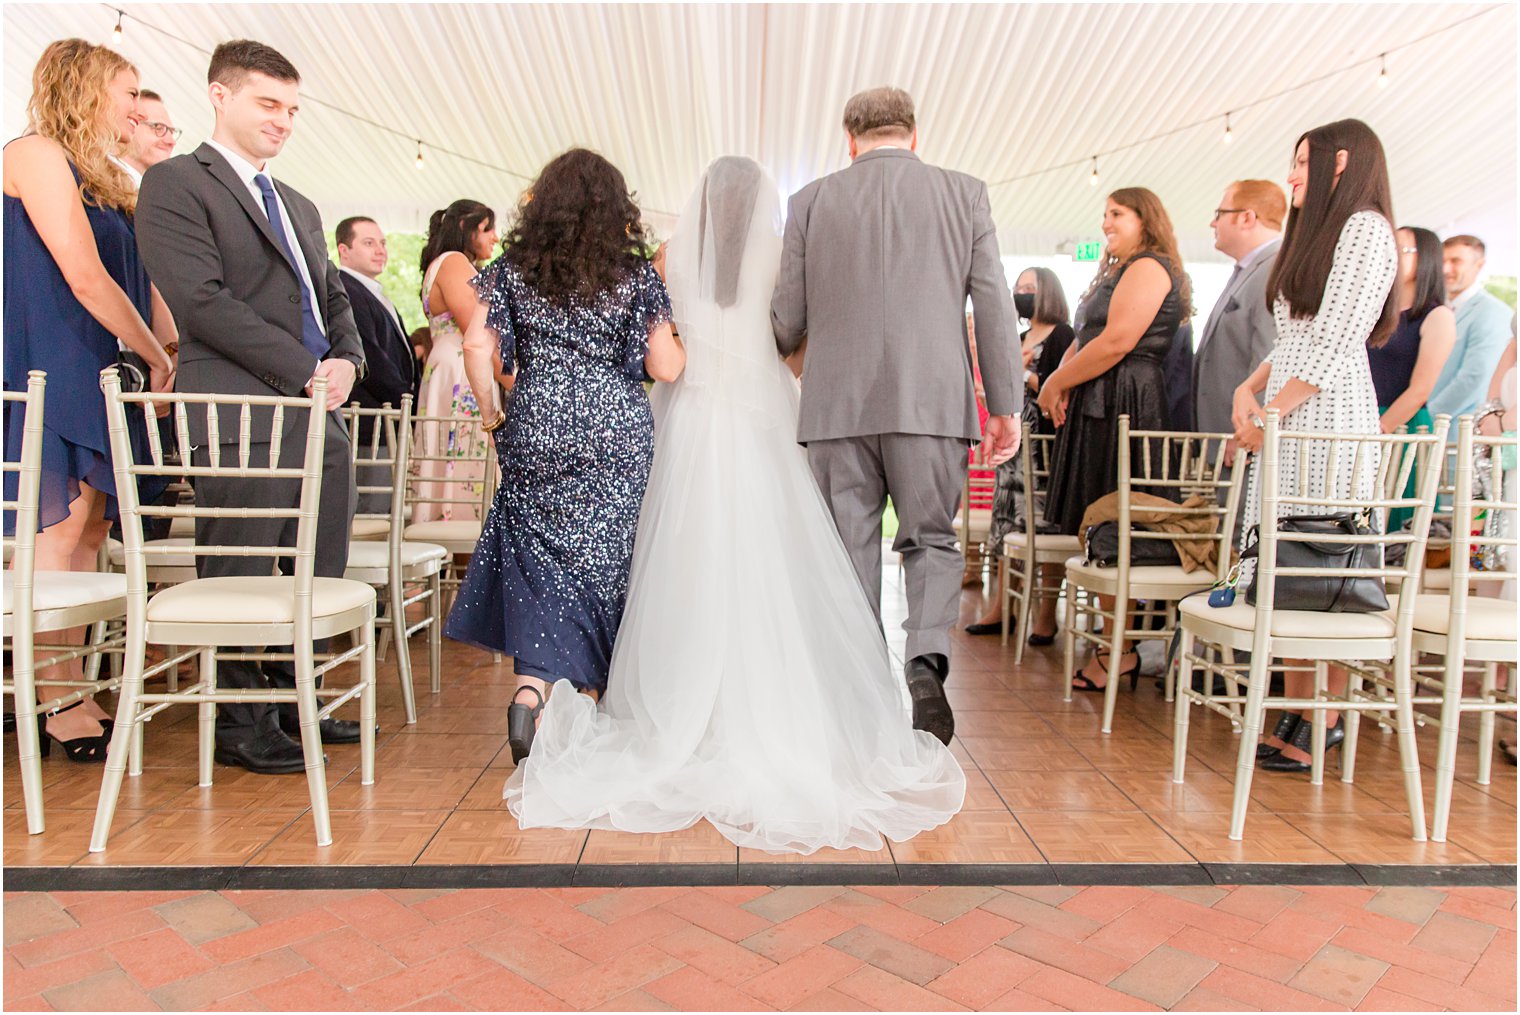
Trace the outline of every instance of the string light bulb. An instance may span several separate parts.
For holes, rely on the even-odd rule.
[[[1088,181],[1090,186],[1096,187],[1099,182],[1099,176],[1097,158],[1095,155],[1092,160],[1092,170]]]
[[[425,162],[422,143],[420,139],[417,142],[417,151],[414,164],[416,170],[421,171],[425,169]]]
[[[1225,120],[1224,131],[1222,139],[1222,143],[1229,144],[1233,141],[1233,137],[1230,120],[1230,113],[1225,113]]]
[[[1377,80],[1377,86],[1380,88],[1386,88],[1389,83],[1389,77],[1386,64],[1386,53],[1380,55],[1381,67],[1379,76]]]
[[[119,47],[123,36],[123,10],[117,9],[117,21],[111,33],[110,44],[113,48]]]

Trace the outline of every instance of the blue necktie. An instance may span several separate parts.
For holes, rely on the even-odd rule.
[[[266,213],[285,255],[296,275],[301,294],[302,318],[301,343],[320,361],[330,349],[330,344],[320,328],[314,313],[314,302],[310,291],[299,268],[295,252],[284,229],[283,220],[272,184],[268,177],[262,173],[255,175],[254,179],[261,192]]]

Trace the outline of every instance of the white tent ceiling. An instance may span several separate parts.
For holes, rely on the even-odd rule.
[[[213,126],[204,93],[205,51],[226,38],[255,37],[283,51],[302,72],[304,101],[298,131],[277,163],[278,174],[317,201],[328,219],[365,211],[392,229],[419,230],[431,210],[464,195],[507,211],[538,166],[572,144],[596,147],[623,169],[657,230],[665,234],[706,161],[723,153],[751,154],[771,166],[787,191],[847,163],[839,112],[854,90],[887,82],[907,88],[918,100],[922,156],[988,180],[1005,253],[1046,254],[1066,241],[1096,239],[1103,192],[1126,183],[1149,186],[1164,198],[1189,258],[1213,258],[1208,221],[1225,183],[1238,177],[1283,178],[1294,138],[1310,126],[1349,115],[1365,119],[1380,133],[1389,154],[1398,218],[1443,232],[1474,231],[1489,241],[1491,269],[1513,273],[1516,265],[1516,17],[1514,5],[1082,4],[939,5],[197,4],[120,4],[128,12],[121,49],[141,69],[143,84],[164,93],[189,151]],[[21,133],[32,65],[47,42],[70,34],[106,42],[117,15],[107,4],[4,4],[4,126],[8,137]],[[1196,126],[1099,158],[1100,186],[1089,186],[1090,156],[1206,120]],[[414,169],[415,137],[476,158],[479,164],[428,147],[425,171]],[[1223,113],[1232,110],[1233,143],[1223,144]],[[398,136],[332,109],[332,105],[394,129]],[[1385,53],[1389,82],[1378,88],[1378,55]]]

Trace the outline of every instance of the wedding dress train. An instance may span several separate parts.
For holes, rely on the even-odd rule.
[[[722,158],[709,167],[669,246],[669,292],[689,363],[681,380],[655,388],[656,452],[637,534],[627,606],[615,644],[607,692],[599,706],[564,683],[551,692],[531,752],[506,784],[505,798],[522,825],[667,833],[706,819],[740,847],[808,854],[822,847],[878,849],[944,823],[961,808],[965,777],[952,753],[929,733],[912,730],[907,694],[795,436],[798,399],[796,380],[776,355],[768,313],[781,250],[780,194],[769,176],[751,159]]]

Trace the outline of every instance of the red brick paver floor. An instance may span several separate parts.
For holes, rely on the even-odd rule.
[[[966,1010],[1516,1010],[1516,891],[1496,888],[1237,887],[941,888],[896,886],[328,891],[10,893],[4,899],[4,1006],[6,1010]]]

